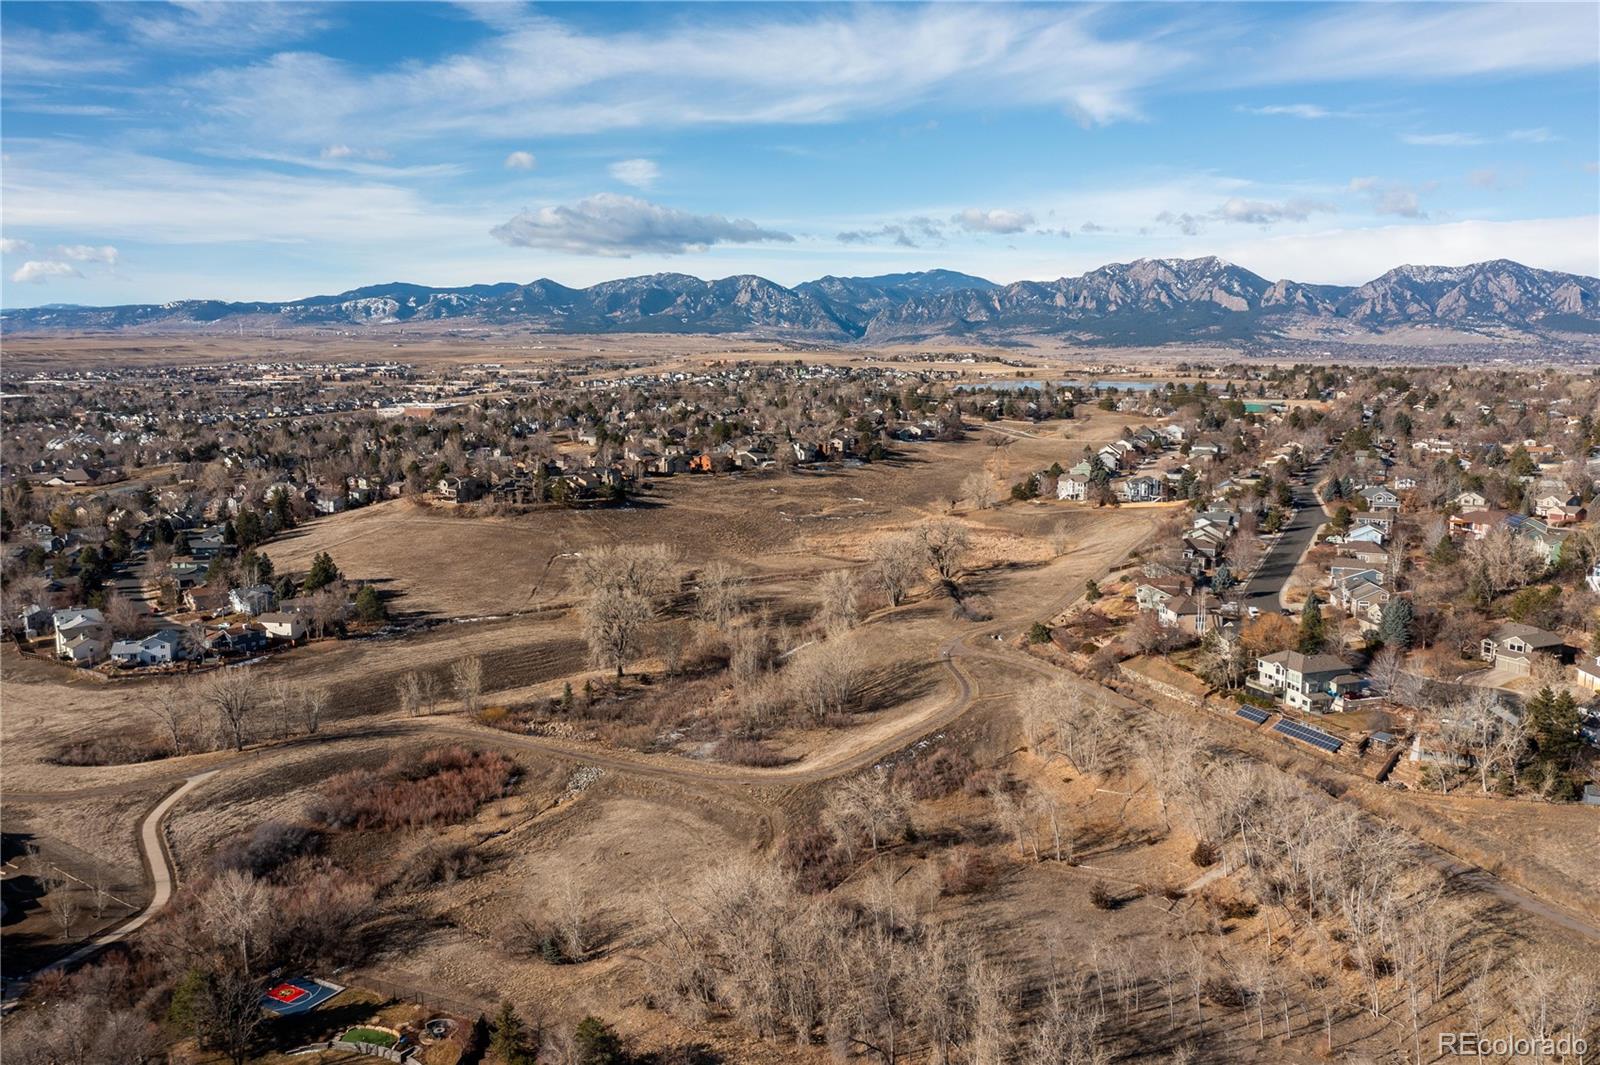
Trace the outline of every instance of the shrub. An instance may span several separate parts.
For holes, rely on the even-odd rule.
[[[398,755],[377,772],[359,770],[338,775],[329,780],[311,811],[311,820],[334,828],[388,831],[459,822],[473,816],[482,805],[508,793],[515,770],[514,762],[498,752],[477,752],[458,747],[432,749],[415,758]]]
[[[778,849],[780,862],[794,877],[798,888],[803,891],[817,892],[830,889],[843,881],[849,872],[849,863],[831,832],[819,825],[813,825],[783,834]]]
[[[1215,864],[1220,859],[1220,854],[1215,844],[1208,840],[1201,839],[1197,842],[1191,854],[1190,859],[1193,864],[1201,868],[1207,868]]]
[[[1051,640],[1051,630],[1041,622],[1034,622],[1030,627],[1027,638],[1029,643],[1035,645],[1047,643]]]
[[[947,896],[976,894],[986,889],[995,879],[995,867],[983,853],[967,844],[954,849],[945,859],[940,868],[939,883],[941,894]]]
[[[442,844],[424,848],[406,863],[390,885],[401,890],[420,890],[439,884],[451,884],[471,877],[482,871],[485,864],[474,848],[467,844],[446,845]]]
[[[247,837],[241,838],[217,852],[213,859],[215,871],[243,870],[258,878],[267,877],[292,860],[316,853],[321,847],[324,838],[320,832],[307,826],[271,820],[259,824]]]
[[[772,767],[787,764],[793,759],[759,740],[739,737],[726,737],[717,744],[716,757],[720,760],[734,764],[758,767]]]
[[[127,736],[112,735],[69,743],[60,748],[50,760],[54,764],[65,766],[105,766],[134,764],[167,757],[172,753],[166,744],[152,739],[137,739]]]
[[[1098,909],[1106,911],[1115,910],[1120,904],[1120,900],[1103,881],[1097,881],[1092,884],[1090,894],[1090,901]]]
[[[1246,919],[1254,916],[1258,911],[1257,905],[1250,901],[1238,898],[1227,898],[1216,901],[1215,906],[1218,913],[1224,918],[1236,920]]]
[[[975,764],[965,752],[941,744],[925,760],[915,759],[907,760],[896,765],[892,775],[893,784],[908,788],[914,798],[921,801],[938,799],[962,789],[976,771]]]
[[[573,1038],[573,1058],[576,1065],[622,1065],[625,1059],[620,1038],[610,1025],[592,1016],[587,1016],[577,1025]]]

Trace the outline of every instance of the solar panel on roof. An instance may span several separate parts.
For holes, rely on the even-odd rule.
[[[1266,712],[1254,707],[1246,706],[1241,706],[1236,711],[1237,715],[1253,723],[1258,725],[1266,722],[1270,715]]]
[[[1337,753],[1343,745],[1342,741],[1325,732],[1286,719],[1280,721],[1273,726],[1274,730],[1294,739],[1304,742],[1329,753]]]

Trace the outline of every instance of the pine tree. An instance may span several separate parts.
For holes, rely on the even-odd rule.
[[[1409,598],[1396,596],[1390,599],[1383,608],[1377,634],[1379,639],[1384,645],[1400,649],[1410,648],[1412,641],[1412,633],[1411,629],[1414,618],[1414,611]]]
[[[354,604],[358,617],[365,622],[376,622],[384,620],[387,614],[385,605],[373,585],[363,585],[355,597]]]
[[[523,1065],[535,1060],[527,1049],[529,1029],[509,1000],[503,1000],[492,1024],[493,1032],[489,1045],[490,1057],[506,1065]]]
[[[612,1028],[598,1018],[587,1016],[579,1023],[574,1034],[574,1059],[577,1065],[619,1065],[624,1060],[620,1039]]]
[[[1298,636],[1298,650],[1304,654],[1316,654],[1322,650],[1326,641],[1326,633],[1321,611],[1321,601],[1314,592],[1308,596],[1301,615]]]
[[[314,556],[310,569],[303,583],[303,590],[307,593],[316,591],[341,579],[342,575],[329,554],[325,551]]]

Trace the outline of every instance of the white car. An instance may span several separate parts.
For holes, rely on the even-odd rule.
[[[1249,606],[1247,610],[1248,617],[1252,620],[1259,618],[1261,615],[1260,609],[1254,606]]]

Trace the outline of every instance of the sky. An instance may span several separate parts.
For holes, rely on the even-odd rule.
[[[283,300],[397,280],[439,286],[551,278],[569,286],[667,270],[711,278],[751,272],[788,285],[827,274],[866,275],[943,267],[1006,282],[1076,275],[1112,261],[1217,255],[1270,278],[1357,285],[1403,263],[1456,265],[1504,256],[1540,268],[1600,274],[1600,4],[985,4],[979,5],[18,3],[0,2],[0,305],[117,304],[194,298]]]

